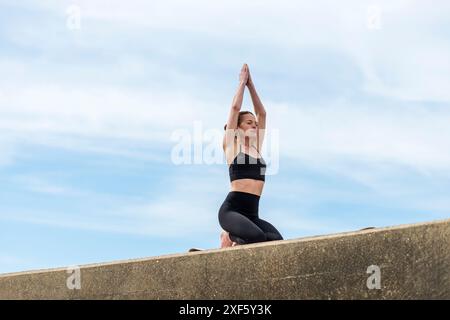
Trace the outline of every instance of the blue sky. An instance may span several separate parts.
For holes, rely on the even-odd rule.
[[[248,63],[260,96],[266,108],[268,133],[278,132],[278,139],[268,137],[261,154],[277,164],[277,171],[267,177],[260,203],[260,217],[273,223],[286,239],[348,231],[370,226],[378,227],[450,218],[450,75],[450,5],[445,1],[433,2],[433,6],[423,1],[302,1],[105,1],[0,1],[0,147],[0,273],[144,257],[182,252],[193,246],[218,248],[220,229],[216,214],[230,187],[224,157],[220,163],[174,164],[174,133],[179,132],[194,136],[195,123],[200,123],[204,132],[218,133],[218,138],[191,140],[192,145],[213,146],[221,152],[221,138],[242,63]],[[242,110],[253,110],[247,91]],[[74,9],[79,11],[79,28],[73,27]]]

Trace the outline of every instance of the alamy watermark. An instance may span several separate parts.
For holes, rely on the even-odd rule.
[[[66,271],[69,275],[66,280],[66,285],[69,290],[80,290],[81,288],[81,274],[80,267],[78,266],[71,266],[67,267]]]
[[[377,5],[372,5],[367,8],[367,28],[371,30],[380,30],[382,26],[382,19],[381,21],[382,12],[381,8]]]
[[[69,30],[80,30],[81,28],[81,8],[77,5],[70,5],[66,10],[67,17],[66,21],[66,25]]]
[[[233,138],[235,134],[241,139],[245,139],[245,133],[238,129],[234,129],[220,130],[216,128],[204,130],[201,121],[194,121],[192,131],[185,129],[178,129],[172,132],[171,141],[177,143],[172,147],[171,154],[171,160],[174,165],[189,164],[224,164],[226,159],[222,145],[224,134]],[[263,141],[264,149],[264,156],[258,154],[258,157],[262,157],[267,166],[265,170],[265,175],[270,175],[277,174],[279,169],[279,129],[274,129],[270,130],[264,129],[259,129],[259,137],[264,137]],[[257,162],[256,157],[249,157],[248,163],[253,164]],[[245,158],[237,158],[238,164],[244,164]],[[252,141],[257,141],[254,137]]]
[[[379,266],[375,265],[370,265],[367,269],[366,273],[371,274],[368,278],[366,282],[367,288],[371,290],[372,289],[381,289],[381,270]]]

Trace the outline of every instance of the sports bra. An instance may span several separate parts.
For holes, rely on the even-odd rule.
[[[230,182],[239,179],[243,179],[248,178],[252,179],[265,181],[266,164],[263,158],[255,158],[241,151],[241,145],[239,143],[240,151],[233,161],[229,166],[229,170]]]

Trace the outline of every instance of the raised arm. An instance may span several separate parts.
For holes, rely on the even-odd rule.
[[[255,114],[258,115],[265,115],[266,111],[258,95],[254,84],[251,77],[250,72],[248,72],[248,77],[247,86],[249,90],[254,108]]]
[[[255,86],[253,82],[249,70],[248,72],[248,77],[247,86],[249,90],[254,108],[258,124],[257,136],[258,146],[258,150],[261,150],[262,144],[263,143],[266,126],[266,111],[257,93]]]
[[[247,64],[244,64],[241,70],[239,80],[239,84],[237,90],[232,102],[228,119],[226,126],[226,129],[223,141],[223,145],[224,151],[227,146],[233,146],[235,133],[235,129],[237,128],[237,123],[240,110],[242,106],[243,99],[244,93],[248,78],[248,68]]]

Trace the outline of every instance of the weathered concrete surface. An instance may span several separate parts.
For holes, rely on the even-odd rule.
[[[450,219],[448,220],[305,238],[268,242],[223,249],[215,249],[199,252],[176,254],[142,259],[81,266],[81,289],[68,290],[66,282],[69,275],[66,268],[52,269],[0,275],[0,299],[349,299],[430,299],[441,298],[450,299]],[[372,265],[380,266],[380,289],[367,289],[367,279],[372,275],[367,273],[367,268]]]

